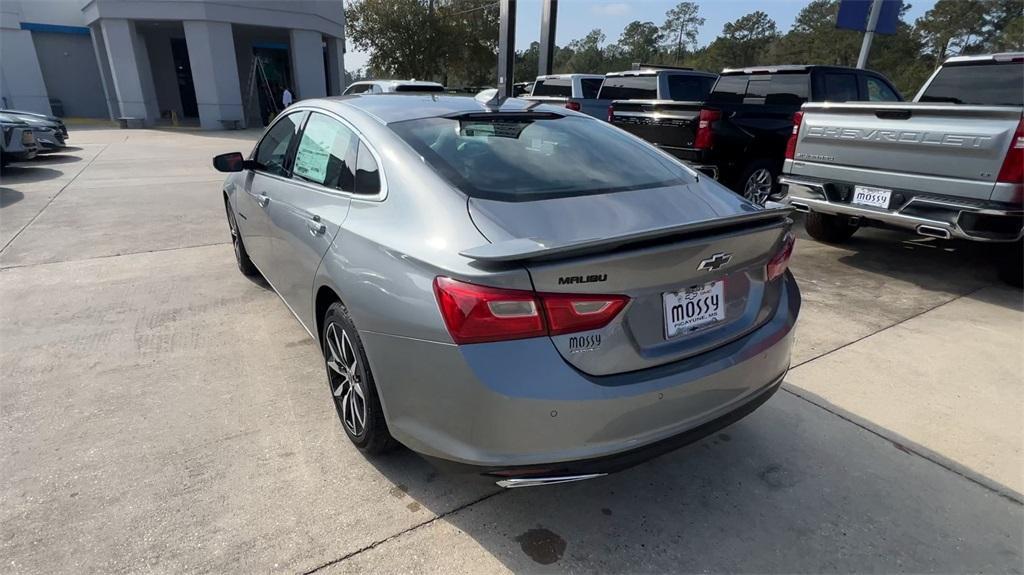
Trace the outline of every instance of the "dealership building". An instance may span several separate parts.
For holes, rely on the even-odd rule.
[[[130,119],[132,124],[181,123],[198,125],[207,130],[260,124],[280,106],[281,93],[287,87],[296,99],[339,95],[344,87],[344,14],[342,0],[1,0],[0,5],[0,93],[4,108],[78,117]]]

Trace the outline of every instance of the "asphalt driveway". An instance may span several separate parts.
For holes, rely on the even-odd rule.
[[[1021,292],[998,285],[985,248],[867,230],[842,249],[799,240],[793,266],[805,296],[792,370],[782,391],[751,416],[713,437],[615,476],[577,484],[507,491],[475,478],[440,474],[407,450],[369,461],[348,444],[331,404],[316,346],[267,285],[244,278],[235,268],[212,154],[251,148],[255,132],[71,130],[72,150],[4,171],[0,184],[0,573],[348,572],[1021,572],[1024,484],[1024,304]]]

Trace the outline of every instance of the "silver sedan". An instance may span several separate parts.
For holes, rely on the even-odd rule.
[[[508,487],[585,479],[621,469],[703,437],[753,411],[776,391],[787,371],[801,295],[787,268],[794,242],[787,211],[753,205],[648,144],[604,122],[572,111],[513,99],[502,102],[432,95],[308,99],[289,108],[269,127],[248,158],[237,152],[214,158],[216,168],[231,173],[224,184],[224,201],[239,268],[247,275],[261,274],[321,347],[330,393],[345,433],[360,450],[377,454],[399,443],[439,463],[477,471]]]

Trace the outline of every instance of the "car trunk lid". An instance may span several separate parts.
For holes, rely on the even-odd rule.
[[[778,303],[778,287],[766,282],[765,267],[777,249],[790,223],[783,212],[766,212],[726,194],[712,194],[690,184],[636,191],[523,202],[507,202],[469,198],[469,212],[480,231],[498,247],[522,242],[541,247],[535,252],[525,251],[520,255],[538,293],[621,294],[631,298],[626,308],[604,328],[550,337],[565,360],[585,373],[601,376],[649,368],[697,355],[743,336],[768,319]],[[698,319],[709,323],[682,326],[672,314],[684,315],[681,306],[687,292],[717,298],[716,312]],[[517,260],[514,254],[490,259]],[[576,252],[563,246],[581,246]]]

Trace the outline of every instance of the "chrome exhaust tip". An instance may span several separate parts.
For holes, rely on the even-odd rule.
[[[791,201],[790,204],[793,210],[797,212],[804,213],[810,213],[811,209],[807,205]]]
[[[950,239],[951,235],[949,231],[945,229],[926,225],[920,225],[916,228],[916,232],[920,235],[942,239]]]
[[[529,487],[581,481],[601,477],[607,475],[607,473],[596,473],[591,474],[568,476],[552,477],[518,478],[506,479],[497,481],[496,484],[504,488],[512,488]]]

